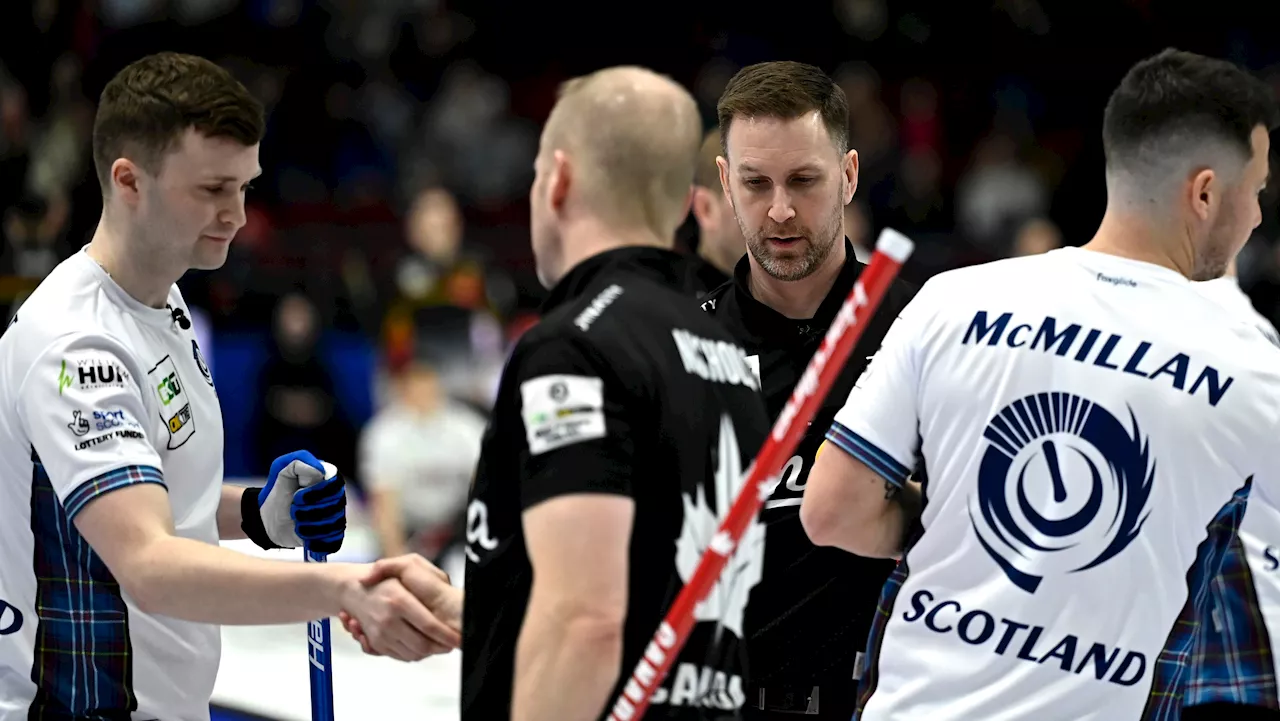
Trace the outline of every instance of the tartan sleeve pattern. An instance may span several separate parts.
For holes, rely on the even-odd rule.
[[[32,452],[31,528],[35,542],[32,563],[36,580],[34,653],[30,677],[37,690],[28,712],[28,718],[126,719],[139,705],[134,689],[130,611],[117,580],[71,521],[92,498],[141,482],[165,485],[159,469],[147,466],[127,466],[104,473],[79,485],[62,504],[38,455]]]
[[[160,470],[150,466],[129,466],[110,471],[90,479],[73,490],[66,498],[64,505],[68,520],[73,520],[90,500],[115,490],[140,483],[156,483],[164,488],[165,484]]]
[[[1184,698],[1184,707],[1216,702],[1227,702],[1275,708],[1280,708],[1272,649],[1243,545],[1238,536],[1233,536],[1220,571],[1212,580],[1209,588],[1210,596],[1198,628],[1189,664],[1191,672]]]

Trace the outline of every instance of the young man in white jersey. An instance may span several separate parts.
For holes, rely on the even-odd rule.
[[[459,644],[457,609],[445,625],[395,579],[369,584],[373,566],[266,561],[219,547],[218,539],[249,538],[264,547],[298,547],[305,541],[321,552],[337,550],[345,527],[345,491],[336,471],[303,451],[276,459],[263,489],[222,485],[223,434],[218,399],[175,282],[190,268],[219,268],[234,234],[245,224],[244,191],[258,168],[258,146],[264,128],[262,106],[224,70],[202,58],[167,53],[145,57],[121,71],[102,92],[93,131],[94,160],[103,193],[103,216],[90,244],[54,269],[23,305],[0,339],[0,527],[0,719],[109,719],[206,721],[219,658],[219,624],[300,623],[345,612],[361,620],[376,650],[408,661]],[[428,604],[452,601],[450,592],[429,587]]]
[[[1181,721],[1212,721],[1228,718],[1238,721],[1280,720],[1280,690],[1277,686],[1277,663],[1274,640],[1280,622],[1280,509],[1256,495],[1249,502],[1238,532],[1209,588],[1209,597],[1197,630]],[[1238,285],[1234,260],[1223,277],[1197,284],[1198,289],[1225,309],[1228,320],[1253,326],[1273,344],[1280,347],[1280,339],[1274,326],[1254,308],[1249,298]]]
[[[1193,282],[1219,277],[1261,219],[1257,196],[1267,182],[1268,132],[1280,119],[1267,87],[1229,63],[1171,50],[1135,64],[1110,98],[1103,121],[1108,207],[1097,233],[1087,245],[957,270],[935,276],[902,313],[829,431],[802,503],[802,522],[815,542],[863,554],[902,558],[884,591],[868,648],[872,660],[860,686],[859,719],[1105,721],[1178,719],[1188,674],[1186,661],[1207,591],[1251,494],[1275,502],[1280,454],[1274,431],[1280,421],[1280,352],[1253,328],[1223,321],[1222,309],[1199,293]]]

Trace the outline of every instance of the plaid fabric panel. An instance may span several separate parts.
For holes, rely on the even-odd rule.
[[[1200,622],[1190,663],[1191,674],[1184,697],[1184,707],[1215,702],[1227,702],[1280,709],[1273,653],[1243,545],[1238,536],[1234,536],[1220,571],[1211,582],[1209,603]]]
[[[35,542],[34,571],[37,580],[36,605],[37,626],[31,679],[38,689],[27,716],[32,721],[128,721],[138,702],[133,692],[132,660],[127,608],[116,580],[70,520],[93,497],[136,483],[164,483],[158,468],[136,466],[117,469],[85,482],[69,496],[65,505],[60,502],[38,457],[33,452],[31,526]]]
[[[1151,691],[1142,717],[1142,721],[1178,721],[1191,675],[1192,653],[1200,650],[1193,647],[1200,637],[1202,620],[1207,622],[1211,606],[1209,600],[1211,582],[1221,569],[1244,513],[1252,482],[1251,476],[1208,525],[1207,536],[1198,549],[1196,558],[1187,574],[1188,598],[1154,664]]]
[[[903,558],[897,565],[883,588],[869,635],[866,657],[867,661],[866,671],[859,683],[857,708],[854,717],[855,721],[862,713],[878,683],[878,662],[886,625],[892,613],[894,604],[909,573],[904,552]]]

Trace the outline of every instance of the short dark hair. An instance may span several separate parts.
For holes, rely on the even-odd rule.
[[[100,96],[92,133],[93,157],[97,176],[104,193],[110,188],[110,167],[118,158],[128,156],[149,172],[157,172],[164,155],[189,127],[207,136],[230,138],[248,147],[260,143],[265,133],[264,107],[227,70],[204,58],[186,54],[164,52],[143,57],[121,70],[106,86]]]
[[[1240,150],[1246,159],[1252,156],[1252,133],[1259,125],[1270,131],[1280,125],[1280,109],[1271,90],[1258,79],[1230,62],[1170,48],[1134,64],[1108,100],[1103,119],[1103,143],[1108,168],[1123,168],[1143,160],[1139,157],[1144,146],[1181,137],[1202,141],[1219,139]]]
[[[727,84],[717,104],[717,109],[722,151],[727,158],[727,140],[730,126],[735,117],[773,117],[790,120],[814,111],[818,111],[831,137],[842,153],[848,150],[848,104],[843,90],[822,70],[812,65],[791,61],[772,61],[747,66],[734,75]]]

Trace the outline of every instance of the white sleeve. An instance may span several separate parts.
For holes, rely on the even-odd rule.
[[[16,411],[20,425],[30,441],[36,462],[41,463],[69,518],[73,518],[92,498],[126,486],[144,482],[163,485],[162,465],[143,422],[148,416],[134,362],[129,364],[130,352],[111,337],[77,335],[60,338],[38,355],[17,392]]]
[[[833,445],[850,454],[896,486],[904,485],[918,463],[920,443],[919,434],[918,396],[920,372],[919,348],[922,342],[925,323],[931,314],[922,301],[926,295],[927,284],[905,308],[886,334],[879,349],[856,383],[844,405],[837,413],[826,437]]]

